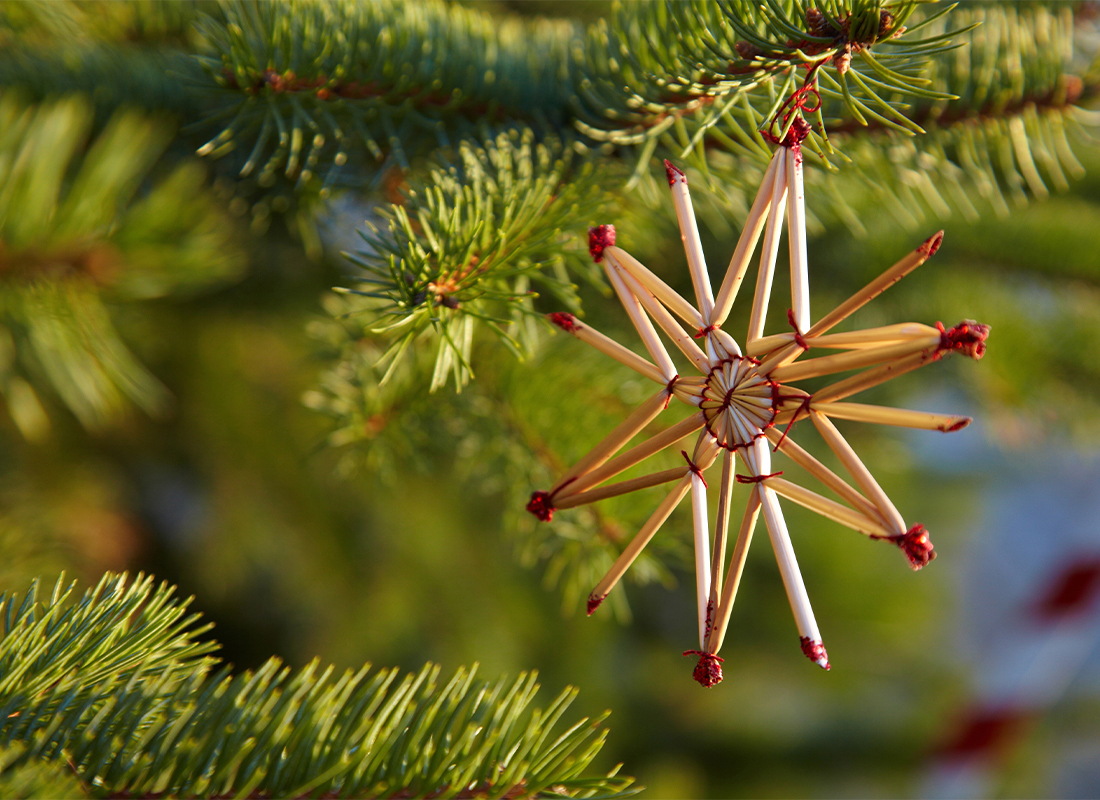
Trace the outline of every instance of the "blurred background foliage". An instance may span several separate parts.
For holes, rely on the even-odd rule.
[[[821,118],[830,134],[806,149],[814,302],[819,309],[845,297],[941,226],[948,230],[938,256],[861,313],[857,325],[975,318],[994,327],[988,355],[978,364],[947,363],[879,389],[870,401],[946,403],[983,421],[955,436],[980,457],[961,468],[934,464],[909,435],[853,430],[853,442],[905,515],[929,525],[942,558],[916,576],[893,553],[792,508],[790,525],[835,669],[812,671],[795,649],[787,602],[767,547],[751,553],[726,647],[726,682],[706,692],[690,680],[691,611],[688,512],[681,509],[600,615],[584,620],[580,603],[654,503],[631,495],[539,523],[521,510],[529,495],[584,452],[647,391],[629,372],[544,325],[540,313],[572,308],[605,333],[633,343],[629,326],[585,253],[586,226],[613,221],[621,243],[677,289],[688,288],[681,244],[659,165],[666,156],[686,165],[712,265],[728,258],[768,152],[756,129],[770,118],[799,63],[779,36],[770,60],[736,46],[745,34],[721,22],[750,3],[326,2],[127,2],[7,2],[0,5],[0,431],[0,591],[64,570],[93,584],[105,570],[143,569],[175,584],[214,625],[223,658],[242,669],[276,654],[299,666],[317,656],[340,667],[480,664],[486,677],[538,668],[550,691],[577,684],[582,714],[614,710],[600,768],[623,762],[651,796],[903,796],[919,793],[930,755],[970,690],[971,677],[952,656],[961,582],[984,491],[1004,466],[1061,448],[1094,455],[1100,442],[1100,159],[1095,140],[1100,11],[1094,3],[968,3],[916,32],[870,49],[897,55],[904,92],[855,53],[846,87],[827,52]],[[1096,695],[1055,706],[1006,757],[991,790],[1000,796],[1051,795],[1059,753],[1100,737]],[[875,97],[928,132],[911,137],[874,118]],[[752,23],[761,37],[797,4],[776,0]],[[28,794],[60,785],[67,775],[28,775]],[[735,309],[730,327],[743,330],[748,309]]]

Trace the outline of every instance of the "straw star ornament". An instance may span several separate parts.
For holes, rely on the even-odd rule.
[[[838,419],[946,431],[960,430],[970,418],[845,402],[846,398],[954,352],[981,358],[989,328],[967,320],[952,328],[910,323],[839,333],[828,331],[935,254],[943,237],[941,230],[857,293],[812,324],[810,315],[801,143],[809,127],[799,118],[772,158],[717,295],[711,285],[684,173],[666,160],[665,164],[695,294],[692,304],[615,243],[615,227],[606,224],[589,230],[590,253],[602,266],[650,356],[648,360],[566,313],[550,314],[551,322],[656,383],[660,388],[547,490],[533,493],[526,509],[548,523],[555,512],[664,483],[674,486],[591,593],[586,607],[591,615],[690,491],[694,534],[699,648],[684,653],[699,656],[693,678],[706,687],[722,681],[721,650],[752,536],[762,513],[805,655],[825,669],[831,668],[795,555],[779,498],[785,498],[869,537],[895,543],[917,570],[936,557],[928,535],[921,524],[908,524],[832,421]],[[792,331],[763,336],[783,220],[787,223],[792,296],[787,318]],[[723,328],[759,243],[760,259],[744,349]],[[848,473],[851,483],[813,457],[789,436],[794,423],[808,418]],[[693,435],[695,444],[680,450],[686,464],[612,484],[613,477]],[[788,456],[836,496],[836,500],[786,479],[772,465],[773,450]],[[622,450],[669,406],[673,398],[691,409],[688,417],[631,447]],[[731,499],[735,482],[753,487],[730,548]],[[680,375],[657,329],[684,355],[698,375]],[[858,371],[810,393],[794,386],[800,380]],[[717,518],[710,525],[707,495],[718,491]],[[708,481],[704,473],[721,460],[721,477]]]

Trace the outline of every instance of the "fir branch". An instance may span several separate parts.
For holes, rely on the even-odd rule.
[[[831,84],[852,118],[865,118],[860,108],[874,107],[878,118],[904,129],[909,119],[896,108],[896,95],[944,95],[928,89],[929,80],[918,74],[931,56],[949,46],[963,31],[930,40],[913,41],[904,27],[918,4],[909,0],[888,5],[880,0],[829,1],[813,8],[798,0],[770,0],[766,3],[731,0],[723,3],[642,3],[625,6],[613,26],[590,30],[587,70],[579,88],[587,112],[579,124],[593,138],[629,145],[659,137],[680,121],[699,131],[682,138],[678,145],[689,148],[711,127],[717,125],[742,96],[756,109],[741,124],[741,136],[762,126],[767,127],[779,106],[814,75],[836,72]],[[904,44],[904,50],[893,49],[889,68],[879,61],[876,45]],[[827,149],[827,144],[811,141],[817,150]]]
[[[43,602],[36,579],[23,597],[9,592],[0,595],[0,697],[42,698],[48,695],[60,697],[77,688],[87,695],[100,683],[121,683],[144,676],[158,676],[168,666],[200,667],[214,663],[203,657],[214,650],[215,646],[195,639],[212,626],[194,627],[199,616],[185,613],[190,600],[181,603],[172,598],[174,590],[166,584],[155,587],[152,577],[139,575],[132,583],[125,577],[105,576],[98,585],[73,602],[76,582],[66,584],[63,574]],[[27,717],[31,716],[10,706],[4,716]]]
[[[606,77],[585,79],[580,88],[586,110],[578,123],[588,135],[634,149],[639,160],[635,177],[650,183],[652,160],[666,155],[690,164],[714,185],[749,183],[770,153],[760,131],[783,135],[773,124],[780,108],[805,81],[804,64],[814,71],[813,88],[821,94],[820,110],[806,114],[815,127],[805,148],[808,161],[834,171],[838,150],[863,173],[859,179],[894,206],[909,205],[913,176],[935,162],[947,184],[957,184],[963,175],[969,183],[951,188],[946,202],[923,196],[918,205],[942,214],[948,207],[975,213],[961,198],[976,190],[1001,212],[1008,207],[1001,194],[1044,196],[1047,183],[1064,189],[1066,176],[1080,172],[1065,130],[1076,129],[1075,106],[1100,88],[1092,72],[1084,71],[1073,53],[1074,20],[1068,6],[969,4],[959,9],[944,8],[921,17],[913,4],[879,9],[872,3],[854,3],[849,9],[830,2],[818,10],[779,0],[768,4],[726,3],[721,14],[710,4],[645,4],[627,7],[613,28],[592,31],[610,55],[600,62],[597,44],[590,40],[588,73]],[[860,14],[870,20],[874,11],[883,22],[873,40],[852,38]],[[830,193],[851,196],[858,181],[844,181],[844,193],[831,186]],[[793,40],[796,21],[802,20],[803,39]],[[907,142],[906,130],[931,135]],[[839,215],[854,223],[852,208],[844,206]],[[660,34],[671,27],[677,37]]]
[[[107,576],[75,606],[66,606],[71,592],[59,582],[48,602],[39,602],[35,586],[24,599],[0,595],[0,662],[6,667],[0,689],[0,743],[4,744],[3,771],[66,759],[82,782],[109,796],[137,797],[320,796],[336,797],[621,796],[632,794],[630,777],[585,775],[606,736],[598,720],[581,719],[559,734],[554,731],[577,692],[567,688],[544,710],[530,708],[538,686],[533,673],[491,683],[476,680],[475,669],[460,669],[444,684],[438,667],[427,665],[418,674],[402,676],[398,670],[336,672],[315,662],[295,672],[273,659],[254,672],[209,674],[208,644],[196,644],[193,622],[165,585],[151,592],[152,579]]]
[[[424,182],[411,185],[404,201],[381,212],[388,223],[385,233],[368,222],[369,231],[361,234],[370,249],[350,257],[363,269],[361,281],[351,292],[364,298],[358,312],[369,315],[368,331],[393,343],[380,362],[383,385],[412,342],[436,352],[431,389],[443,386],[452,375],[458,388],[472,376],[471,361],[475,327],[486,326],[517,355],[526,351],[537,328],[523,323],[536,295],[529,287],[540,286],[568,307],[576,307],[576,297],[564,267],[568,262],[588,280],[598,280],[597,273],[568,244],[600,208],[604,198],[592,166],[584,163],[575,170],[569,148],[556,140],[537,144],[530,129],[502,133],[479,147],[461,142],[453,159],[433,169]]]
[[[0,796],[14,800],[29,800],[33,798],[70,798],[91,796],[87,787],[82,785],[66,764],[57,763],[20,761],[27,749],[22,744],[14,744],[6,747],[0,745]]]
[[[0,85],[29,100],[39,102],[70,94],[83,94],[94,103],[97,118],[93,129],[99,130],[119,109],[138,107],[150,112],[169,112],[181,120],[203,119],[211,113],[211,107],[201,91],[204,74],[191,55],[184,52],[156,47],[130,46],[92,41],[74,43],[66,41],[65,51],[60,51],[56,41],[37,45],[18,39],[0,46]],[[14,2],[6,5],[33,5]],[[54,3],[34,4],[49,7]]]
[[[820,112],[809,117],[831,134],[828,144],[820,139],[803,148],[807,163],[825,168],[807,171],[807,181],[819,184],[832,199],[831,207],[812,210],[822,217],[840,219],[857,231],[861,230],[860,210],[869,200],[889,207],[902,224],[912,227],[926,217],[960,213],[971,219],[989,208],[1002,215],[1032,197],[1043,197],[1052,189],[1062,191],[1083,172],[1073,151],[1094,141],[1084,124],[1079,105],[1100,90],[1100,82],[1074,51],[1075,19],[1067,6],[985,4],[968,5],[917,24],[914,35],[941,43],[948,37],[966,46],[933,55],[925,62],[925,75],[940,98],[914,96],[906,112],[907,118],[927,132],[917,138],[900,133],[888,119],[869,116],[861,121],[852,116],[839,90],[832,65],[818,71],[823,102]],[[712,200],[726,213],[744,214],[744,190],[759,178],[762,161],[770,152],[758,131],[767,127],[783,97],[799,85],[795,79],[780,87],[773,82],[729,98],[730,103],[708,103],[678,117],[669,129],[635,149],[640,156],[636,174],[647,198],[661,197],[662,181],[653,177],[652,162],[663,155],[684,159],[719,194]],[[904,45],[904,38],[882,42],[877,52]],[[836,168],[838,150],[847,163]],[[957,27],[969,32],[962,36],[950,31]]]
[[[167,391],[132,355],[116,330],[107,303],[190,293],[236,277],[243,265],[220,210],[202,187],[206,175],[198,164],[185,162],[151,186],[141,186],[156,176],[155,166],[171,136],[171,129],[134,112],[118,112],[90,142],[93,111],[79,95],[39,106],[28,106],[9,94],[0,95],[0,305],[0,322],[13,346],[0,361],[0,387],[22,432],[32,438],[42,434],[41,388],[54,390],[87,428],[103,427],[133,402],[154,415],[166,407]]]
[[[224,5],[225,21],[210,20],[203,28],[218,55],[202,61],[224,96],[227,125],[199,151],[216,157],[234,149],[240,154],[236,164],[242,177],[257,172],[260,186],[273,184],[279,172],[305,186],[322,169],[326,188],[336,181],[361,183],[372,165],[395,163],[406,169],[411,159],[433,148],[450,146],[482,124],[504,125],[517,120],[561,130],[569,95],[569,47],[575,35],[572,24],[500,19],[461,7],[434,2],[409,3],[397,1],[359,3],[342,0],[299,0],[281,5],[234,0]],[[340,170],[350,157],[357,170]]]
[[[933,63],[933,77],[959,99],[946,102],[924,102],[915,107],[910,117],[929,131],[919,141],[898,137],[873,126],[857,131],[837,125],[835,139],[842,143],[854,163],[843,175],[828,176],[829,192],[843,204],[855,184],[868,189],[909,228],[928,216],[945,216],[956,211],[974,221],[985,207],[1002,216],[1033,198],[1068,189],[1070,180],[1084,174],[1073,150],[1083,146],[1095,146],[1095,135],[1079,122],[1075,105],[1100,89],[1074,73],[1080,66],[1074,51],[1075,24],[1070,8],[1033,5],[1024,7],[969,6],[956,12],[956,22],[977,24],[969,46]],[[924,30],[929,35],[940,33],[944,24],[937,21]],[[840,213],[853,220],[851,206]]]
[[[7,46],[7,33],[13,40],[38,45],[48,45],[59,39],[71,43],[103,42],[181,45],[190,45],[193,35],[193,26],[200,12],[218,14],[217,0],[177,0],[169,3],[151,0],[52,0],[49,2],[28,2],[6,3],[0,6],[0,40]]]

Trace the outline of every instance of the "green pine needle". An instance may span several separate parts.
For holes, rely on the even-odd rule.
[[[0,390],[21,433],[34,440],[46,434],[48,416],[42,404],[54,393],[87,428],[102,430],[134,404],[151,414],[160,414],[168,404],[168,392],[128,349],[116,327],[107,303],[189,294],[236,278],[244,264],[220,209],[203,186],[206,171],[193,161],[179,163],[167,176],[157,175],[157,164],[174,133],[170,126],[133,111],[119,111],[93,139],[94,113],[88,101],[78,95],[39,105],[27,105],[10,92],[0,95],[0,330]]]
[[[560,734],[554,731],[577,691],[567,688],[544,710],[531,708],[538,686],[534,672],[491,682],[476,679],[476,668],[461,668],[443,684],[438,666],[427,665],[415,675],[365,667],[339,674],[314,662],[295,672],[273,658],[254,672],[211,671],[213,643],[196,640],[203,631],[165,584],[155,588],[151,577],[108,576],[77,600],[73,586],[59,579],[49,597],[40,598],[36,582],[24,597],[0,596],[0,786],[62,786],[64,772],[46,771],[39,765],[64,762],[83,786],[100,795],[203,797],[207,796],[450,797],[620,797],[635,793],[627,776],[586,774],[606,735],[599,720],[580,719]]]
[[[507,131],[479,146],[463,141],[452,161],[444,162],[430,172],[427,181],[411,185],[404,201],[381,212],[388,223],[385,231],[372,226],[361,235],[369,248],[350,257],[363,270],[356,316],[372,335],[381,335],[401,344],[378,364],[387,380],[410,342],[416,340],[418,349],[436,351],[430,388],[437,389],[452,379],[459,389],[472,377],[472,355],[476,328],[486,327],[518,355],[530,349],[532,329],[522,321],[533,312],[534,286],[544,289],[559,303],[576,309],[575,290],[556,267],[566,262],[586,280],[599,280],[579,241],[606,199],[590,165],[576,165],[566,145],[556,141],[536,142],[531,129]]]

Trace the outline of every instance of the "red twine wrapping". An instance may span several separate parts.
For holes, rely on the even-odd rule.
[[[756,475],[749,476],[737,474],[735,477],[736,482],[742,484],[751,484],[760,483],[769,478],[776,477],[783,474],[783,470],[768,474]]]
[[[594,261],[598,263],[602,260],[604,249],[615,244],[616,240],[616,231],[614,225],[607,224],[591,227],[589,229],[589,251]]]
[[[990,326],[970,320],[964,320],[951,329],[946,329],[942,322],[937,322],[936,326],[942,336],[936,355],[937,360],[946,352],[959,352],[977,360],[983,357],[986,350],[985,342],[990,332]]]
[[[806,395],[801,402],[799,406],[795,411],[791,420],[786,427],[781,437],[774,447],[773,452],[777,452],[788,436],[790,430],[804,409],[808,411],[812,396]]]
[[[910,565],[914,571],[919,570],[935,559],[936,554],[929,536],[924,526],[918,523],[913,526],[904,534],[893,538],[894,543],[903,551],[909,561]]]
[[[572,333],[576,331],[578,327],[577,319],[572,314],[565,312],[555,312],[548,315],[549,320],[555,325],[564,331]]]
[[[552,504],[552,499],[550,493],[543,491],[537,491],[532,494],[529,502],[526,506],[526,510],[536,516],[540,521],[547,522],[551,521],[555,508]]]
[[[722,681],[723,677],[721,665],[725,660],[712,653],[698,650],[688,650],[683,652],[682,656],[699,655],[699,660],[693,671],[693,678],[701,685],[708,688],[713,686]]]
[[[787,309],[787,319],[794,332],[794,341],[805,351],[811,349],[804,338],[794,317],[793,309]]]
[[[709,488],[704,477],[701,469],[695,464],[684,450],[681,450],[681,453],[687,462],[690,472],[698,477],[706,488]]]
[[[824,670],[831,670],[831,665],[828,661],[827,653],[822,642],[813,640],[804,636],[800,638],[801,648],[804,654],[811,660],[820,665],[824,660]]]
[[[668,393],[663,408],[666,411],[673,396],[673,388],[680,376],[678,374],[673,376],[666,386],[666,390]]]
[[[792,149],[799,164],[801,160],[800,146],[811,130],[811,126],[804,120],[804,114],[820,111],[822,102],[819,90],[814,84],[814,74],[822,62],[807,64],[807,74],[802,86],[793,93],[777,110],[768,127],[778,126],[780,131],[787,130],[785,137],[781,140],[768,130],[760,131],[769,141]],[[812,105],[809,98],[813,98]]]
[[[587,614],[590,617],[594,612],[602,603],[606,597],[606,595],[599,595],[591,594],[587,600],[586,606]]]

